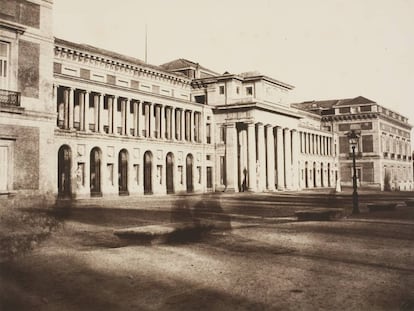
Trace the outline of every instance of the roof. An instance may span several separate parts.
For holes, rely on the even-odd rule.
[[[172,71],[186,68],[190,67],[194,67],[200,69],[210,72],[216,75],[218,75],[217,73],[203,66],[199,65],[200,64],[183,58],[180,58],[160,65],[160,67],[164,69],[165,70]]]
[[[354,98],[338,99],[331,100],[311,101],[307,101],[300,103],[295,103],[290,105],[297,108],[308,110],[311,109],[330,109],[335,107],[346,106],[359,106],[361,105],[375,103],[375,102],[362,96],[359,96]]]

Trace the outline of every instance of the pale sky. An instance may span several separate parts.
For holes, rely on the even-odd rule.
[[[290,102],[355,97],[361,95],[408,117],[410,125],[414,123],[414,0],[220,0],[72,0],[54,0],[54,33],[56,37],[75,42],[89,44],[145,60],[145,24],[148,29],[148,62],[157,65],[179,58],[187,58],[219,73],[238,73],[255,70],[281,81],[294,85],[295,89],[290,96]]]

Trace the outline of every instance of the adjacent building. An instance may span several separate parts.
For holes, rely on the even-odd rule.
[[[51,152],[54,148],[54,126],[56,121],[55,106],[52,96],[53,84],[52,62],[54,41],[51,24],[52,14],[52,1],[44,0],[34,1],[2,0],[0,14],[0,205],[8,203],[14,206],[23,205],[28,202],[33,205],[52,201],[56,192],[56,185],[52,176],[56,175],[56,161],[52,161]]]
[[[355,98],[321,101],[310,101],[291,105],[297,108],[320,116],[324,128],[338,134],[341,183],[348,185],[352,185],[352,157],[347,135],[350,130],[357,130],[361,135],[356,149],[357,163],[357,173],[359,185],[384,190],[413,190],[413,184],[411,142],[410,132],[412,128],[407,118],[365,97],[360,96]]]

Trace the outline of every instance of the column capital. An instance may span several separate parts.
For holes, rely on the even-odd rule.
[[[297,133],[299,131],[296,129],[291,129],[292,133]]]
[[[223,124],[228,128],[231,128],[236,127],[236,123],[234,122],[230,122],[232,123],[227,123]]]
[[[268,129],[269,128],[273,128],[273,125],[269,124],[267,124],[264,126]]]
[[[257,122],[257,125],[262,127],[263,125],[263,123],[261,122]]]

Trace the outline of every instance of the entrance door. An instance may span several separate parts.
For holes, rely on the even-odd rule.
[[[144,194],[151,194],[153,193],[152,186],[152,153],[148,151],[144,153],[144,177],[143,175],[144,181]]]
[[[194,191],[193,180],[193,156],[190,154],[188,154],[186,158],[186,180],[187,192],[192,192]]]
[[[172,153],[168,153],[166,159],[166,180],[167,194],[174,193],[174,166],[173,155]]]
[[[70,147],[65,145],[60,148],[58,152],[58,194],[60,197],[71,198],[71,151]]]
[[[90,157],[90,188],[91,196],[102,196],[101,187],[101,152],[99,148],[96,147],[91,150]]]
[[[128,155],[127,151],[124,149],[120,151],[118,159],[118,174],[119,178],[118,182],[119,188],[119,195],[129,195],[128,188]]]
[[[207,167],[206,175],[207,181],[207,189],[211,190],[213,187],[212,171],[212,167]]]

